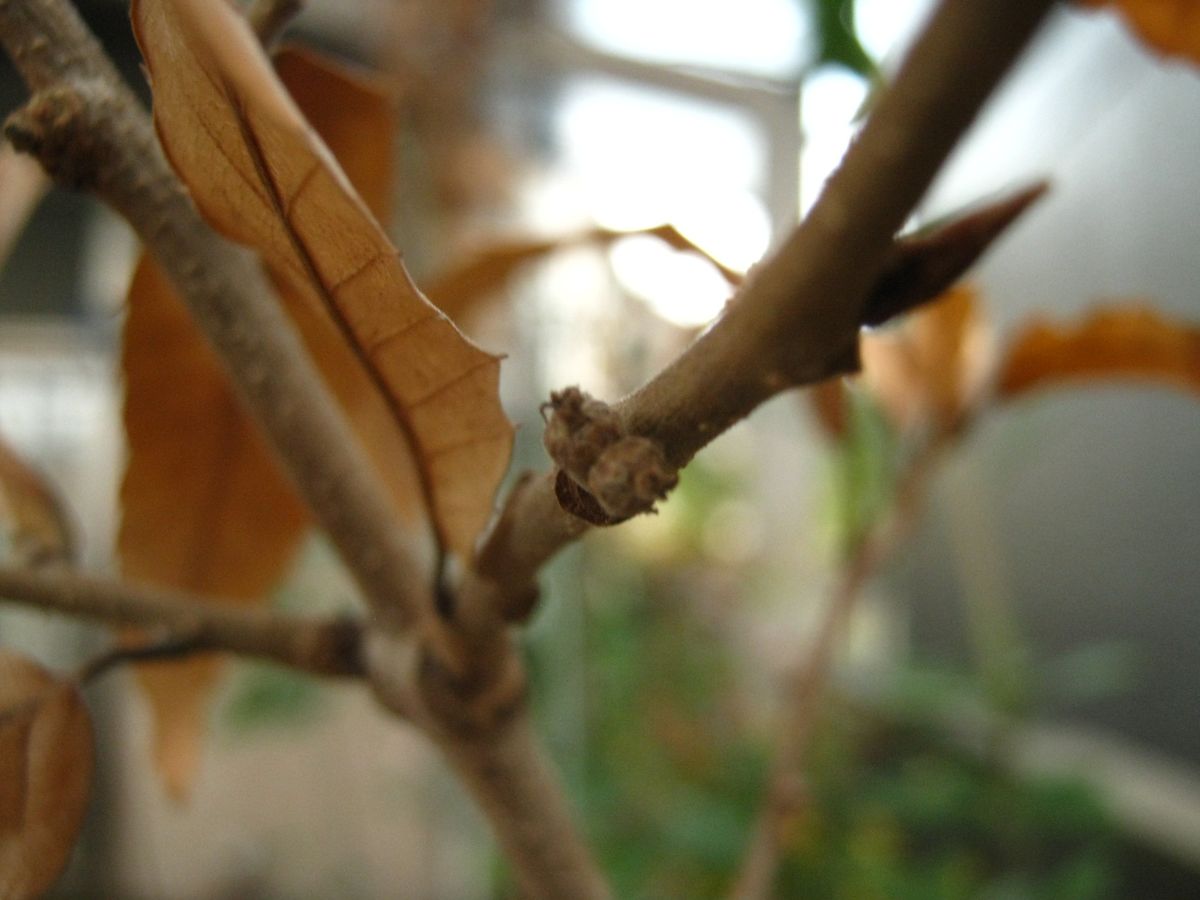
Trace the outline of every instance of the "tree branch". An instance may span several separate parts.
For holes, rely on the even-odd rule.
[[[303,619],[275,614],[265,610],[241,608],[217,601],[125,582],[97,578],[70,572],[0,568],[0,600],[106,623],[159,629],[213,650],[264,659],[318,675],[358,677],[365,675],[361,651],[362,625],[348,619]]]
[[[868,311],[867,300],[892,246],[892,240],[975,115],[1034,32],[1053,0],[944,0],[812,210],[781,248],[754,271],[717,322],[672,364],[615,407],[625,433],[656,441],[670,466],[684,465],[699,449],[776,393],[857,368],[857,333]],[[469,606],[490,604],[508,614],[529,610],[535,574],[544,562],[587,529],[587,524],[560,509],[555,491],[556,473],[525,478],[485,541],[478,558],[479,583],[472,585]]]
[[[497,828],[497,835],[507,861],[513,866],[525,897],[532,898],[586,900],[603,900],[612,894],[584,846],[571,836],[577,831],[562,790],[534,732],[525,704],[500,730],[465,741],[460,735],[441,743],[442,749]]]

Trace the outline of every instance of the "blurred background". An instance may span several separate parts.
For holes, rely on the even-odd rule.
[[[1200,410],[1193,395],[1151,385],[1097,382],[1028,396],[985,415],[938,460],[904,540],[864,590],[810,756],[810,799],[788,832],[780,897],[1195,897],[1200,889]],[[394,237],[422,285],[503,239],[571,239],[597,227],[626,233],[668,222],[726,266],[745,271],[778,241],[814,199],[932,4],[923,0],[638,0],[312,0],[289,35],[381,73],[398,107]],[[803,656],[833,583],[854,548],[852,522],[882,516],[907,444],[868,392],[853,388],[850,437],[824,434],[805,395],[780,396],[702,452],[658,514],[591,537],[553,563],[526,647],[544,732],[621,897],[705,897],[728,890],[759,808],[789,671]],[[169,802],[149,769],[148,714],[127,673],[111,676],[89,691],[102,749],[90,824],[57,897],[514,897],[482,822],[421,740],[378,715],[363,692],[239,662],[213,705],[201,772],[186,805]],[[1112,15],[1059,10],[925,199],[914,226],[1043,177],[1053,188],[973,274],[990,347],[1001,347],[1037,315],[1071,321],[1096,304],[1142,300],[1163,314],[1196,322],[1200,265],[1194,197],[1200,196],[1200,76],[1145,52]],[[122,448],[117,347],[135,241],[126,226],[90,199],[52,188],[37,205],[0,271],[0,433],[59,488],[79,529],[85,565],[111,571]],[[613,400],[651,376],[720,311],[731,290],[714,266],[646,234],[571,241],[508,272],[464,312],[463,326],[489,349],[507,353],[502,385],[509,416],[520,425],[515,470],[546,465],[537,410],[550,391],[571,384]],[[107,643],[97,629],[7,608],[0,612],[0,643],[69,666]],[[353,590],[324,541],[314,535],[273,602],[291,610],[353,606]],[[146,95],[124,3],[93,0],[80,6],[131,81]],[[7,113],[25,91],[5,61],[0,96]],[[38,191],[36,175],[6,160],[3,179]]]

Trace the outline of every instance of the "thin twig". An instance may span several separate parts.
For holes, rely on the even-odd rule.
[[[305,619],[280,615],[267,610],[241,608],[210,599],[69,572],[0,568],[0,600],[111,624],[153,628],[188,639],[213,650],[264,659],[319,675],[360,677],[364,675],[361,647],[362,625],[347,618]]]
[[[254,0],[245,15],[264,48],[268,49],[277,41],[286,27],[304,8],[304,0]]]
[[[779,836],[786,832],[786,823],[799,815],[810,799],[806,779],[807,755],[831,678],[834,660],[865,586],[911,533],[930,479],[946,443],[935,439],[913,454],[897,482],[891,508],[856,542],[833,587],[809,651],[793,671],[784,693],[788,703],[774,744],[775,758],[762,809],[750,840],[732,896],[736,900],[765,900],[771,896],[781,850]]]

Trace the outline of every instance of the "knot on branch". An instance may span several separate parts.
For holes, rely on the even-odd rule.
[[[542,443],[560,469],[555,486],[556,496],[564,509],[592,524],[601,525],[615,524],[642,512],[652,511],[656,501],[663,498],[678,481],[677,472],[667,461],[659,445],[650,439],[626,433],[616,412],[606,404],[589,396],[575,386],[551,394],[550,403],[543,405],[543,415],[550,411]]]
[[[16,150],[35,156],[54,181],[72,189],[87,189],[95,186],[100,172],[109,164],[107,146],[95,125],[97,117],[102,117],[111,111],[111,94],[102,83],[86,83],[80,84],[61,84],[36,92],[25,105],[10,115],[4,125],[4,133]]]

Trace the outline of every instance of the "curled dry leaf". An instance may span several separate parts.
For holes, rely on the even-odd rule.
[[[1134,306],[1098,310],[1077,323],[1058,326],[1038,321],[1019,332],[1009,346],[997,379],[996,392],[1000,399],[1012,399],[1037,389],[1071,383],[1118,379],[1145,381],[1173,386],[1194,393],[1200,393],[1200,327],[1193,323],[1169,320],[1147,307]]]
[[[1200,5],[1193,0],[1077,0],[1081,5],[1093,7],[1111,6],[1119,10],[1132,29],[1146,44],[1164,55],[1178,57],[1200,65]]]
[[[93,768],[94,744],[90,719],[75,684],[59,679],[28,659],[0,650],[0,896],[9,900],[38,897],[50,888],[67,863],[86,810]]]
[[[65,510],[54,490],[4,442],[0,439],[0,552],[12,562],[19,565],[37,566],[55,562],[69,561],[74,555],[74,538]]]
[[[388,91],[364,76],[311,52],[289,46],[275,56],[276,71],[300,109],[341,164],[344,173],[378,219],[385,223],[391,211],[396,115]],[[276,276],[274,281],[286,311],[296,325],[312,359],[349,420],[401,514],[411,520],[421,509],[420,487],[404,431],[398,427],[385,395],[379,391],[355,351],[323,308],[314,305],[305,291],[297,288],[290,279]]]
[[[275,274],[286,280],[317,314],[329,317],[380,395],[411,451],[418,483],[440,545],[466,556],[491,512],[493,493],[508,463],[513,433],[498,398],[499,358],[475,347],[416,289],[389,240],[275,77],[248,27],[228,5],[197,0],[141,0],[132,6],[135,29],[153,83],[155,122],[168,155],[205,216],[226,235],[257,248]]]

